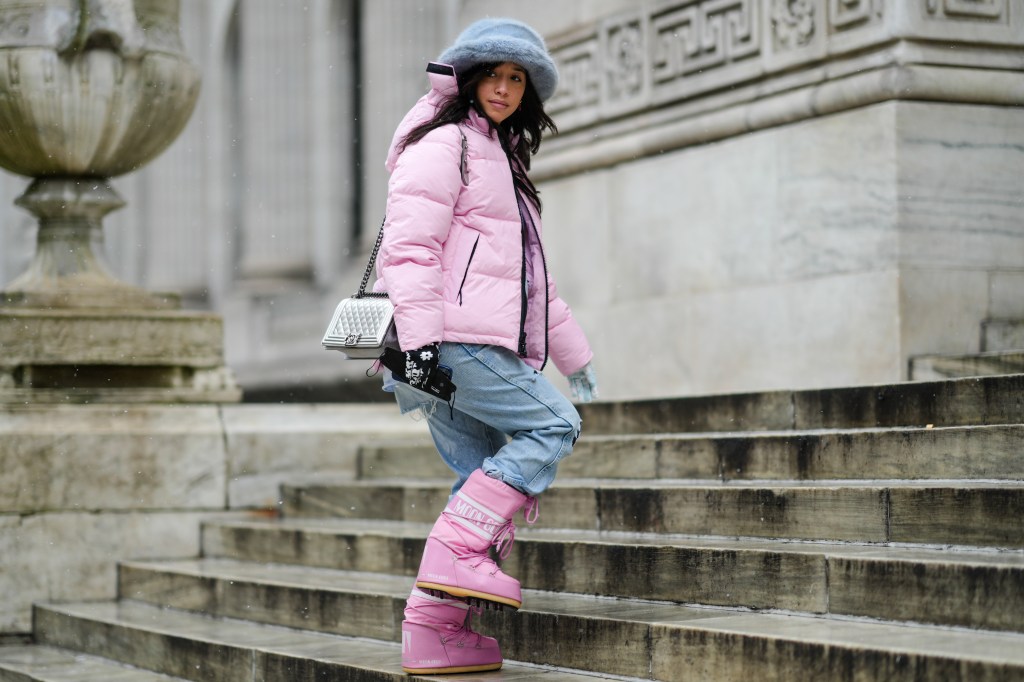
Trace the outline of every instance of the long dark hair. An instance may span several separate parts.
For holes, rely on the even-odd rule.
[[[527,176],[532,154],[538,151],[545,131],[558,132],[555,123],[544,110],[543,105],[528,77],[520,108],[499,125],[488,119],[511,163],[515,187],[529,198],[539,211],[541,207],[539,192]],[[447,100],[437,111],[433,118],[412,129],[401,141],[399,147],[400,151],[419,141],[433,130],[452,123],[459,123],[468,117],[471,107],[486,118],[483,110],[475,100],[478,85],[487,74],[501,62],[474,65],[458,78],[458,93]]]

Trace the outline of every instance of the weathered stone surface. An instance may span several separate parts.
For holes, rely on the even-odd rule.
[[[116,592],[116,559],[130,557],[193,557],[199,550],[198,524],[210,514],[179,512],[43,513],[24,516],[0,514],[0,556],[4,557],[4,571],[0,573],[0,594],[8,595],[0,603],[0,632],[27,632],[32,629],[31,604],[36,601],[111,598]]]
[[[937,557],[917,563],[890,561],[883,557],[834,557],[830,559],[829,588],[829,609],[834,613],[884,618],[890,620],[922,622],[999,630],[1024,631],[1024,558],[1018,553],[987,558],[976,557],[974,563],[952,551],[948,551],[950,562],[944,563]]]
[[[215,406],[120,406],[25,406],[0,408],[0,466],[6,474],[0,480],[0,511],[25,512],[66,510],[85,511],[121,509],[223,509],[226,460],[221,419]]]
[[[825,540],[841,540],[861,542],[878,542],[887,540],[887,492],[884,488],[815,486],[790,488],[694,486],[647,488],[614,487],[601,485],[596,489],[601,530]],[[554,499],[560,491],[555,489],[550,494]]]
[[[624,402],[601,402],[582,405],[578,408],[583,421],[583,438],[591,434],[609,434],[691,432],[753,430],[778,430],[792,428],[794,420],[791,394],[785,391],[760,393],[628,401]]]
[[[164,568],[126,563],[121,566],[118,591],[121,597],[146,601],[160,606],[199,611],[212,616],[234,618],[352,636],[362,636],[385,640],[395,640],[400,632],[401,611],[397,607],[411,589],[412,579],[381,576],[375,579],[364,575],[359,590],[345,590],[343,583],[332,589],[332,583],[345,575],[308,567],[259,567],[253,564],[208,559],[170,563]]]
[[[172,678],[165,675],[120,665],[105,659],[85,655],[67,650],[41,646],[0,646],[0,681],[5,682],[184,682],[182,678]]]
[[[222,412],[229,465],[228,478],[229,505],[233,507],[258,506],[277,506],[280,500],[280,485],[286,481],[293,482],[311,481],[317,478],[351,478],[356,476],[359,450],[369,441],[385,446],[389,442],[430,443],[425,424],[400,415],[396,407],[390,404],[372,405],[345,404],[283,405],[252,405],[225,406]]]
[[[892,427],[897,426],[944,426],[1024,423],[1024,375],[956,379],[937,382],[921,382],[849,387],[795,392],[794,397],[797,417],[795,427],[799,429]]]
[[[1015,455],[1024,436],[1024,425],[1006,425],[1000,426],[863,430],[832,432],[801,432],[790,435],[765,434],[716,439],[705,444],[720,453],[723,479],[786,479],[809,480],[850,479],[966,479],[975,478],[1019,480],[1024,478],[1024,462]]]
[[[982,350],[990,351],[1011,350],[1019,350],[1024,349],[1024,320],[1018,319],[989,319],[982,324]]]
[[[48,643],[73,649],[85,650],[143,668],[178,671],[180,677],[194,681],[255,682],[269,680],[343,679],[355,682],[402,682],[410,678],[400,670],[401,651],[398,642],[384,642],[363,638],[354,639],[300,630],[283,629],[235,620],[212,619],[200,615],[166,610],[143,604],[99,604],[43,607],[38,610],[40,629]],[[499,679],[513,681],[540,680],[547,682],[590,682],[594,677],[557,667],[522,666],[507,660]]]
[[[569,538],[560,530],[519,529],[514,550],[501,566],[530,589],[763,609],[780,609],[1005,630],[1024,629],[1024,611],[1020,604],[1024,576],[1024,556],[1016,552],[950,550],[875,545],[659,536],[646,533],[573,532]],[[203,553],[206,557],[409,576],[415,576],[429,524],[392,523],[366,520],[323,520],[216,522],[204,524]],[[342,581],[330,581],[333,590]]]
[[[295,517],[305,516],[309,517],[370,518],[426,522],[435,520],[447,502],[451,490],[446,486],[383,486],[371,487],[355,484],[348,485],[312,486],[297,488],[284,486],[285,514]]]
[[[0,367],[10,368],[22,365],[74,365],[79,364],[145,366],[181,365],[191,367],[217,367],[223,364],[223,332],[221,319],[213,314],[188,311],[144,311],[44,310],[5,308],[0,315],[0,342],[6,350]]]
[[[328,568],[354,571],[409,575],[416,574],[429,524],[415,524],[416,531],[404,524],[397,528],[374,520],[358,519],[353,526],[339,525],[336,520],[305,520],[269,523],[252,522],[227,524],[223,523],[204,524],[202,535],[202,550],[205,557]]]
[[[1024,435],[1024,425],[999,425],[984,427],[967,427],[749,432],[702,434],[660,434],[624,436],[585,435],[558,465],[558,481],[579,478],[728,480],[915,479],[961,479],[975,477],[1016,480],[1024,478],[1024,462],[1014,456]],[[360,480],[395,479],[415,470],[423,478],[447,479],[454,476],[430,445],[413,448],[383,446],[360,452]]]
[[[979,484],[943,487],[931,486],[896,488],[891,491],[891,540],[897,542],[907,542],[983,546],[1024,549],[1024,488],[1019,484]]]
[[[584,436],[598,434],[638,434],[688,432],[718,432],[829,429],[848,428],[947,426],[1024,423],[1024,375],[979,377],[921,382],[872,385],[798,391],[781,391],[600,403],[581,405],[579,409],[584,421]]]
[[[650,629],[653,643],[652,674],[655,679],[677,682],[695,679],[711,679],[732,682],[753,679],[781,682],[798,679],[819,682],[830,682],[837,679],[914,681],[922,679],[1008,681],[1017,679],[1022,669],[1017,655],[1009,649],[1016,641],[996,638],[969,644],[958,640],[956,634],[930,630],[927,637],[900,626],[879,626],[875,632],[861,633],[863,624],[787,620],[785,616],[751,616],[726,616],[689,625],[655,625]]]
[[[1024,373],[1024,352],[1019,351],[997,351],[964,355],[928,355],[912,358],[910,378],[917,381],[932,380],[961,377],[968,377]]]

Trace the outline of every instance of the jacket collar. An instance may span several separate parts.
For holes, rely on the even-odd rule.
[[[454,68],[450,65],[433,62],[429,62],[427,68],[428,78],[431,88],[429,98],[434,107],[440,106],[443,101],[458,94],[458,84]],[[486,135],[490,135],[492,126],[491,122],[474,108],[471,108],[466,123],[467,127],[474,129]]]

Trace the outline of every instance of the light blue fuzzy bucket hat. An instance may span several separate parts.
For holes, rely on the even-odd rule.
[[[473,23],[460,34],[454,43],[438,57],[437,62],[452,65],[459,74],[476,64],[489,63],[514,62],[524,67],[541,101],[545,101],[553,95],[557,87],[558,75],[557,69],[542,37],[533,29],[524,23],[513,19],[501,18],[486,18]]]

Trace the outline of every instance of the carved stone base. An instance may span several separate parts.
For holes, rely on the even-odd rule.
[[[229,369],[223,365],[223,320],[214,314],[185,311],[135,310],[121,311],[97,310],[0,308],[0,345],[4,350],[0,362],[0,403],[216,402],[238,402],[242,396]]]
[[[174,295],[155,294],[118,280],[108,271],[94,248],[102,245],[102,219],[108,213],[124,205],[124,201],[104,178],[37,178],[15,203],[28,210],[39,218],[37,250],[27,270],[0,293],[0,307],[52,308],[157,309],[180,309],[180,299]]]

